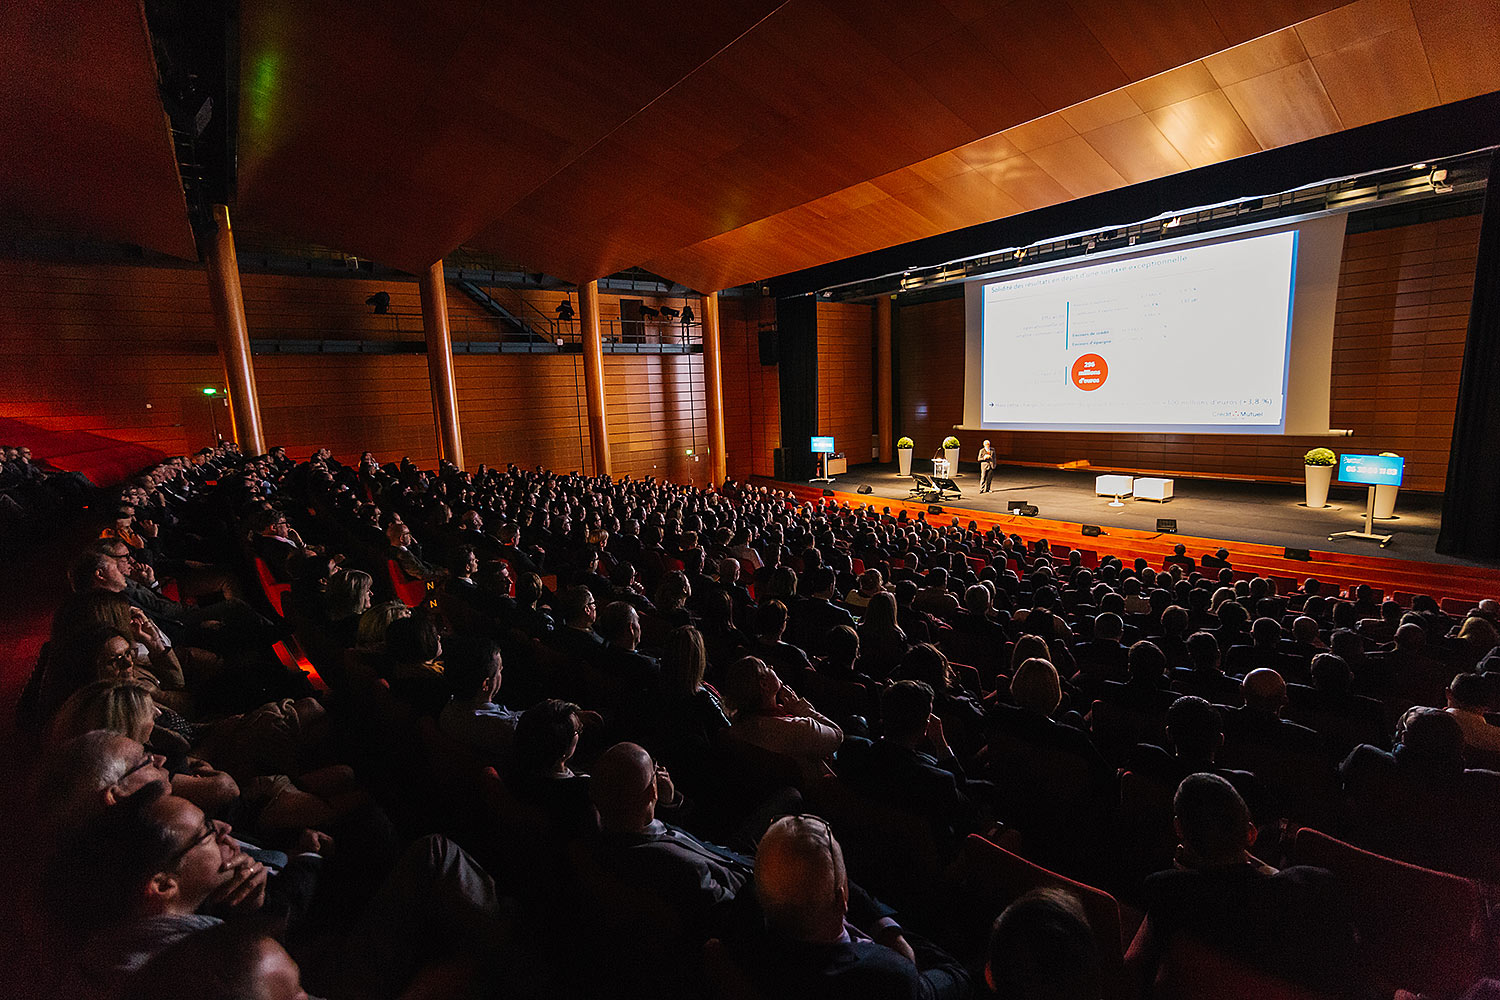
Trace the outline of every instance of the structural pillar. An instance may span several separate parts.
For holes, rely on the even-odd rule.
[[[893,379],[892,346],[892,298],[888,295],[880,295],[876,301],[875,319],[876,349],[876,366],[875,379],[877,391],[878,458],[882,464],[892,461],[893,445],[892,383]]]
[[[241,284],[227,206],[215,205],[212,210],[215,227],[206,250],[210,297],[216,321],[217,338],[224,367],[234,439],[244,454],[258,456],[265,453]]]
[[[439,447],[439,458],[447,460],[460,469],[464,466],[447,306],[443,262],[439,260],[430,266],[420,275],[419,284],[430,386]]]
[[[590,281],[579,288],[579,318],[582,337],[583,359],[591,448],[594,460],[593,467],[595,475],[611,475],[612,468],[607,431],[598,286],[597,281]]]
[[[702,317],[704,373],[712,483],[713,487],[721,487],[727,478],[727,458],[724,422],[720,332],[719,300],[716,292],[704,295],[702,303]]]

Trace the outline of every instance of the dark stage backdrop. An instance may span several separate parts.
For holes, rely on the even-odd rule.
[[[811,295],[777,301],[777,311],[780,411],[783,462],[781,472],[785,479],[795,481],[809,480],[815,474],[816,464],[810,449],[810,438],[818,433],[818,398],[817,315],[816,301]]]

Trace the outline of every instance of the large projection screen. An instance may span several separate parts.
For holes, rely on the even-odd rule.
[[[1201,238],[1183,239],[973,280],[966,284],[965,428],[986,430],[1327,435],[1333,325],[1345,225],[1342,214]]]

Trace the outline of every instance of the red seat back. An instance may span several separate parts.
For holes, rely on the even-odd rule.
[[[1487,973],[1492,941],[1480,886],[1468,879],[1428,869],[1369,852],[1309,828],[1296,831],[1292,852],[1293,862],[1326,868],[1337,876],[1351,897],[1363,964],[1378,983],[1419,993],[1457,996]]]
[[[1322,1000],[1327,995],[1279,979],[1246,965],[1184,934],[1179,934],[1173,940],[1160,964],[1150,994],[1153,1000],[1199,1000],[1210,997],[1216,1000]]]
[[[254,561],[257,576],[264,595],[267,601],[278,615],[285,617],[284,604],[284,596],[290,589],[290,584],[277,581],[265,560],[257,556]]]
[[[410,607],[415,608],[422,604],[426,597],[426,583],[421,580],[412,580],[399,565],[395,560],[387,560],[388,573],[397,597]]]

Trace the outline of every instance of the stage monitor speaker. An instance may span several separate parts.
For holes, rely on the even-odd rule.
[[[868,484],[863,484],[857,487],[857,493],[861,495],[869,495],[873,493],[873,488]]]
[[[1082,534],[1087,537],[1097,537],[1103,534],[1101,527],[1096,525],[1082,524]]]
[[[1029,517],[1034,517],[1039,515],[1039,509],[1037,506],[1023,503],[1018,506],[1011,508],[1008,512],[1014,515]]]
[[[1177,519],[1169,518],[1158,518],[1156,521],[1156,532],[1166,534],[1177,534]]]
[[[1016,509],[1028,506],[1028,502],[1023,499],[1008,499],[1006,506],[1007,512],[1014,512]]]
[[[1305,561],[1310,562],[1312,557],[1310,550],[1298,548],[1285,547],[1284,552],[1284,558],[1291,560]]]
[[[758,335],[759,363],[764,366],[774,366],[778,364],[777,336],[777,330],[761,330]]]
[[[927,513],[934,515],[939,515],[943,513],[943,509],[941,506],[933,505],[929,505]]]
[[[822,497],[831,497],[835,495],[834,491],[826,488],[822,490]]]

